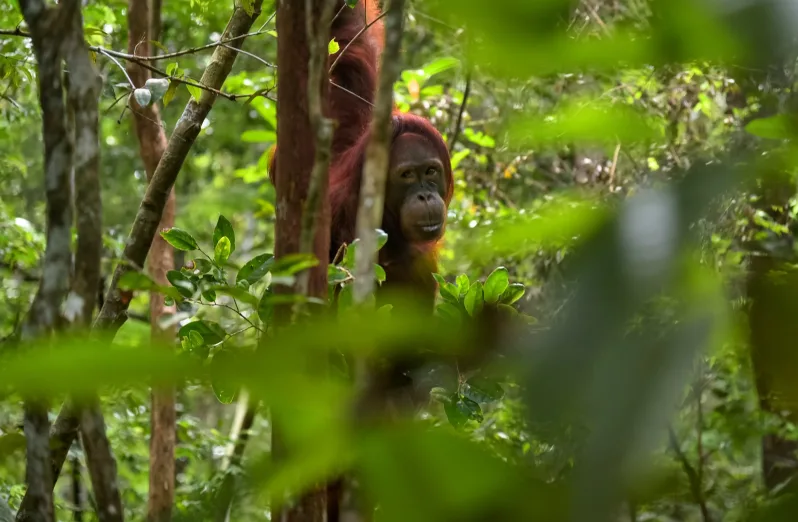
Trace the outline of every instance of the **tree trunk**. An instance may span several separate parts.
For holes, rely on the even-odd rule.
[[[278,85],[277,119],[279,142],[277,149],[277,169],[275,180],[277,207],[275,257],[279,258],[300,251],[300,233],[302,229],[302,217],[315,159],[315,131],[310,122],[308,107],[309,46],[307,37],[305,0],[278,2],[276,21],[278,40]],[[313,253],[321,262],[310,271],[307,287],[307,295],[327,299],[327,266],[330,238],[330,212],[328,198],[328,187],[323,185],[318,196],[319,207],[316,214]],[[320,522],[325,519],[326,489],[324,485],[317,485],[284,509],[273,509],[272,520],[282,522]],[[287,457],[277,418],[272,421],[272,456],[277,463]],[[321,75],[319,86],[322,110],[327,115],[327,73]],[[277,320],[285,323],[290,320],[290,309],[285,309],[276,314]],[[324,0],[313,0],[314,14],[321,12]],[[297,289],[281,287],[278,291],[292,294]],[[329,27],[316,29],[328,33]]]
[[[170,520],[174,498],[176,427],[175,392],[172,386],[161,386],[152,390],[148,518],[149,522],[165,522]],[[148,181],[151,179],[167,146],[167,141],[157,105],[141,107],[131,98],[130,102],[134,116],[134,123],[139,142],[140,155],[145,167]],[[150,12],[148,0],[128,0],[129,53],[145,56],[150,54],[150,27],[159,27],[160,12]],[[172,249],[160,235],[156,235],[147,257],[148,271],[153,280],[162,285],[169,285],[165,274],[174,267],[174,254]],[[174,326],[162,330],[160,323],[164,316],[175,312],[174,306],[166,306],[162,295],[154,291],[150,295],[150,321],[153,341],[171,348],[175,333]],[[174,226],[176,207],[174,187],[169,193],[159,225],[160,229]],[[126,68],[136,87],[142,87],[150,76],[148,70],[131,62]]]

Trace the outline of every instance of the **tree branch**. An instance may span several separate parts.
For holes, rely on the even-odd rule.
[[[471,84],[471,70],[468,70],[466,78],[466,85],[464,90],[462,102],[460,105],[456,122],[448,146],[450,154],[452,152],[462,129],[462,121],[470,92]]]

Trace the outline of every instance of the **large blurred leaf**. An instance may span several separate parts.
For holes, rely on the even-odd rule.
[[[684,308],[691,312],[665,334],[636,338],[627,336],[631,319],[648,300],[664,291],[683,296],[695,279],[688,254],[691,224],[705,213],[712,199],[738,182],[742,170],[730,165],[697,166],[673,187],[644,191],[626,201],[617,214],[584,240],[573,253],[573,279],[579,282],[572,287],[560,319],[549,332],[534,339],[535,350],[528,352],[530,368],[525,380],[531,423],[576,422],[588,424],[590,431],[585,452],[578,464],[577,482],[573,494],[574,520],[606,520],[621,497],[621,488],[636,457],[651,447],[652,438],[660,434],[681,390],[690,377],[690,359],[708,343],[709,335],[717,325],[717,286],[703,286],[700,292],[688,290]]]
[[[484,449],[475,443],[439,430],[431,430],[418,426],[392,425],[374,433],[358,444],[360,455],[358,469],[362,470],[365,490],[380,502],[380,520],[387,522],[412,521],[417,522],[511,520],[542,520],[553,522],[563,520],[563,493],[555,486],[547,485],[524,476],[522,471],[486,453]]]

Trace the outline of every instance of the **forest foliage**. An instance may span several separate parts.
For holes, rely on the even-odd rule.
[[[100,393],[126,519],[144,519],[147,513],[151,383],[178,382],[175,520],[209,520],[217,493],[230,474],[238,478],[231,520],[262,520],[281,491],[300,491],[345,469],[356,468],[369,495],[379,499],[379,520],[703,520],[793,520],[798,507],[793,484],[798,363],[792,347],[798,291],[795,273],[795,36],[798,12],[784,1],[729,3],[689,0],[493,1],[408,1],[402,47],[402,71],[393,91],[398,108],[428,117],[449,144],[456,186],[441,256],[435,323],[421,312],[355,308],[351,293],[357,241],[328,266],[329,297],[337,292],[336,315],[277,331],[273,311],[281,305],[324,310],[331,300],[277,294],[272,289],[320,262],[312,256],[274,257],[276,198],[266,171],[277,128],[274,5],[267,1],[176,179],[176,225],[159,233],[175,250],[175,266],[160,285],[144,270],[127,271],[117,285],[130,293],[129,316],[112,341],[69,332],[20,350],[13,343],[37,290],[47,238],[37,62],[17,3],[0,4],[0,340],[0,497],[15,511],[26,493],[22,399],[32,394],[46,395],[55,409],[68,394]],[[100,109],[103,273],[107,285],[121,255],[148,182],[127,103],[131,83],[113,54],[127,49],[126,3],[89,1],[81,8],[90,56],[103,78]],[[163,5],[161,37],[152,45],[169,57],[152,63],[161,78],[135,99],[159,105],[167,137],[174,131],[189,100],[204,96],[198,83],[231,13],[233,4],[193,0]],[[350,359],[419,344],[438,346],[446,362],[427,368],[425,406],[412,417],[374,426],[351,425],[350,411],[357,392],[346,382]],[[56,520],[96,519],[85,453],[75,444],[56,488]],[[244,388],[270,411],[256,418],[242,465],[226,468],[231,428]],[[175,351],[150,338],[149,291],[157,291],[176,312],[163,320],[176,327]],[[293,450],[292,459],[274,464],[269,458],[272,420],[278,418]],[[467,368],[451,364],[452,356],[481,343],[490,346],[491,356]],[[503,319],[486,340],[477,320],[488,309]],[[308,361],[327,357],[334,351],[329,376],[308,369]],[[373,274],[378,285],[386,276],[378,264]]]

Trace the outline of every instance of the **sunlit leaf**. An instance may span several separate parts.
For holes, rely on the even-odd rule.
[[[498,267],[489,275],[484,285],[484,301],[492,304],[497,302],[501,296],[509,286],[509,277],[507,269],[503,267]]]
[[[214,260],[217,265],[221,265],[225,263],[228,259],[231,253],[231,242],[229,238],[223,235],[216,244],[214,251]]]
[[[502,304],[510,305],[522,298],[525,292],[525,286],[520,283],[513,283],[508,286],[501,296],[499,300]]]
[[[478,281],[471,285],[464,299],[464,305],[469,315],[473,317],[481,312],[484,305],[484,296],[482,283]]]
[[[163,231],[161,231],[161,235],[170,245],[179,250],[186,251],[195,250],[198,248],[198,244],[191,234],[184,230],[173,227]]]
[[[234,252],[236,247],[235,234],[233,227],[229,220],[222,215],[220,215],[217,221],[213,234],[213,245],[216,246],[222,237],[227,237],[230,244],[228,257]]]

